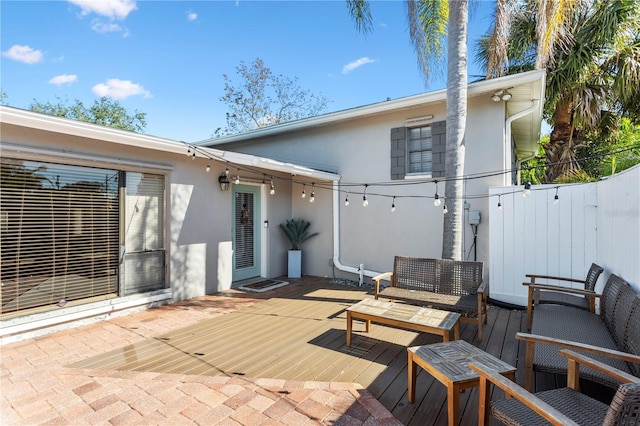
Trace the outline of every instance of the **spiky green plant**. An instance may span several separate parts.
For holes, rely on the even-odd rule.
[[[319,234],[317,232],[311,233],[307,230],[310,226],[310,222],[304,219],[298,218],[293,218],[290,220],[286,220],[286,223],[281,223],[280,227],[288,238],[292,245],[291,250],[300,250],[300,245],[305,241]]]

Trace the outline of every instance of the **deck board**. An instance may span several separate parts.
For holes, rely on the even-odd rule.
[[[255,298],[258,302],[229,313],[177,330],[76,363],[72,367],[104,369],[151,371],[166,373],[239,376],[308,381],[342,381],[358,383],[365,387],[405,425],[447,425],[446,388],[424,371],[418,370],[415,404],[409,404],[407,398],[407,347],[440,342],[442,337],[373,323],[369,334],[364,332],[364,321],[354,320],[351,348],[346,346],[346,308],[372,294],[365,288],[331,285],[328,279],[307,277],[285,286],[256,295],[233,290],[220,295],[231,297]],[[515,339],[515,332],[523,330],[525,314],[521,311],[490,307],[483,342],[477,342],[477,327],[474,323],[461,322],[461,338],[509,363],[518,367],[517,380],[522,384],[523,374],[524,345]],[[477,390],[469,389],[460,397],[461,425],[474,425],[477,421]],[[536,385],[551,386],[557,378],[536,376]]]

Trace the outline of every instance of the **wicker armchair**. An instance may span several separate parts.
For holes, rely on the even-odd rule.
[[[540,424],[567,425],[637,425],[640,414],[640,379],[636,377],[569,350],[561,350],[560,353],[567,358],[568,368],[567,387],[535,393],[531,393],[495,372],[473,364],[468,366],[480,375],[478,425],[488,424],[490,415],[505,425],[536,425]],[[609,405],[581,393],[579,387],[579,371],[581,365],[597,370],[612,377],[621,383]],[[504,391],[508,398],[498,401],[490,402],[490,384],[493,384]]]
[[[528,287],[527,320],[527,329],[531,330],[532,316],[535,305],[546,304],[557,304],[575,307],[595,312],[595,287],[598,279],[603,271],[602,267],[593,262],[584,280],[565,277],[531,274],[525,274],[531,280],[522,284]],[[577,289],[556,285],[545,284],[537,282],[536,279],[553,280],[577,283],[582,283],[585,287],[581,289]]]

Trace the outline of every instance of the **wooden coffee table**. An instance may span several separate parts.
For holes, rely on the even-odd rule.
[[[400,327],[414,331],[425,332],[442,336],[445,342],[450,340],[450,331],[454,330],[454,336],[456,340],[460,338],[459,324],[460,314],[451,312],[399,303],[370,299],[365,299],[347,309],[347,320],[346,345],[351,346],[352,322],[354,318],[366,321],[365,331],[369,333],[371,321],[382,324]]]
[[[447,387],[448,411],[448,425],[457,425],[459,412],[459,394],[462,390],[479,385],[479,376],[468,367],[469,362],[494,370],[515,382],[516,368],[462,340],[420,346],[408,347],[408,401],[412,404],[415,400],[415,385],[418,365]]]

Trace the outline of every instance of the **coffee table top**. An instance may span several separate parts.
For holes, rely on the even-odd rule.
[[[476,378],[480,377],[468,367],[469,361],[487,368],[495,370],[501,374],[517,371],[515,367],[491,355],[463,340],[457,340],[455,341],[445,342],[419,346],[409,347],[408,351],[413,352],[414,356],[419,358],[453,382],[458,382]]]
[[[412,324],[422,325],[445,330],[451,330],[457,323],[461,315],[458,313],[400,303],[371,299],[367,298],[348,308],[347,311],[389,319]]]

